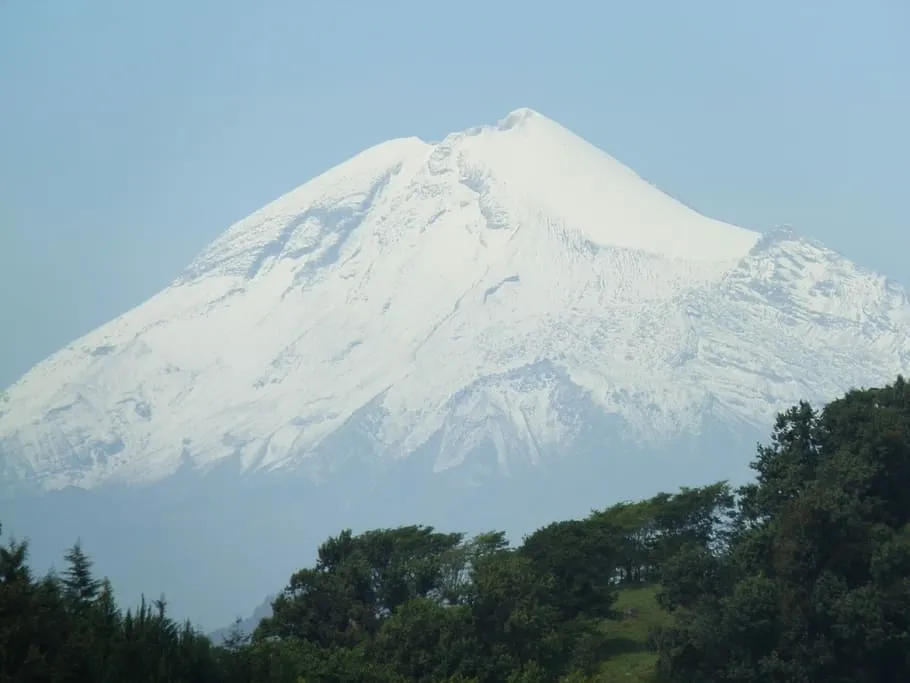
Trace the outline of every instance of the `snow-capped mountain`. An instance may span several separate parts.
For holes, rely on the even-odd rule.
[[[9,481],[31,481],[46,489],[162,480],[183,467],[203,469],[233,457],[247,470],[305,469],[316,479],[331,471],[338,435],[356,430],[368,457],[399,460],[431,444],[437,470],[456,468],[483,446],[492,446],[503,471],[517,462],[539,464],[567,453],[593,414],[620,417],[624,439],[656,443],[699,433],[707,419],[767,428],[776,412],[804,398],[823,402],[852,387],[885,382],[910,369],[910,306],[902,289],[812,241],[782,230],[763,235],[704,217],[663,193],[609,156],[535,111],[515,111],[497,125],[474,128],[431,144],[415,138],[393,140],[366,150],[233,225],[160,294],[52,355],[0,396],[0,476]]]

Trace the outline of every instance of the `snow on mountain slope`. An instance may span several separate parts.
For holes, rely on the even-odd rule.
[[[520,109],[499,123],[447,136],[439,145],[411,138],[379,144],[284,196],[233,226],[200,255],[168,289],[40,363],[0,397],[0,448],[4,480],[34,479],[46,488],[160,480],[184,465],[203,467],[235,455],[248,468],[274,468],[304,463],[345,429],[366,429],[375,457],[403,458],[438,437],[437,469],[458,466],[481,443],[493,443],[504,468],[513,457],[537,461],[566,452],[581,428],[578,397],[625,420],[627,438],[658,441],[698,432],[706,418],[765,426],[779,410],[802,398],[826,400],[853,386],[881,383],[910,368],[910,306],[902,290],[823,247],[784,231],[765,236],[704,217],[651,186],[615,160],[540,114]]]

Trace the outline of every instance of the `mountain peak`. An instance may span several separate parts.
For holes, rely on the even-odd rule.
[[[374,146],[269,204],[233,226],[200,255],[170,288],[43,361],[11,388],[0,412],[0,450],[9,476],[32,477],[46,487],[160,479],[188,464],[202,469],[230,457],[252,470],[332,461],[340,448],[392,459],[430,450],[437,469],[454,468],[490,443],[502,468],[516,458],[537,462],[569,449],[588,423],[617,416],[633,438],[660,439],[698,432],[705,419],[719,416],[764,426],[778,410],[802,398],[828,398],[855,386],[885,382],[910,366],[910,313],[906,299],[832,253],[811,249],[798,238],[756,250],[760,234],[700,215],[652,186],[623,164],[558,124],[530,109],[517,109],[497,124],[454,133],[435,145],[407,137]]]
[[[669,257],[709,262],[724,262],[741,258],[753,247],[760,234],[719,221],[708,219],[659,190],[622,163],[556,122],[527,107],[511,112],[495,126],[482,126],[451,134],[435,145],[426,163],[436,176],[449,172],[461,183],[476,190],[481,200],[495,203],[505,212],[508,205],[541,211],[580,240],[593,246],[637,249]]]
[[[497,127],[501,130],[508,130],[527,122],[535,119],[540,120],[549,120],[537,111],[529,108],[519,108],[511,112],[497,123]]]
[[[633,249],[669,258],[727,265],[746,255],[761,235],[720,221],[708,219],[654,187],[624,165],[564,127],[533,110],[523,107],[512,112],[494,126],[481,126],[450,134],[433,145],[414,138],[401,138],[373,146],[273,202],[231,227],[190,265],[178,282],[189,282],[201,276],[220,274],[253,276],[273,261],[307,255],[318,237],[312,230],[320,222],[325,230],[317,240],[342,240],[348,234],[345,227],[383,204],[392,212],[393,197],[432,195],[436,219],[472,205],[479,209],[478,224],[485,228],[478,235],[530,225],[562,234],[565,239],[592,249],[610,248]]]

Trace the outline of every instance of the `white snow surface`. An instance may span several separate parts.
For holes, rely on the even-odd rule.
[[[798,399],[828,400],[851,388],[885,383],[910,369],[910,307],[902,289],[818,244],[783,230],[763,235],[702,216],[657,189],[606,154],[537,112],[522,108],[498,123],[447,136],[436,145],[414,138],[392,140],[364,151],[235,224],[199,256],[169,288],[41,362],[0,396],[0,470],[5,479],[35,479],[46,489],[163,479],[184,465],[204,468],[233,455],[251,470],[300,464],[364,410],[375,457],[404,458],[428,443],[437,443],[436,469],[458,466],[479,443],[493,443],[503,466],[512,458],[541,459],[568,449],[581,426],[560,400],[568,385],[604,413],[623,417],[629,438],[655,442],[698,432],[708,416],[762,427]]]

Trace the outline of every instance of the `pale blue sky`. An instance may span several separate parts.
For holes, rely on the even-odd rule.
[[[0,5],[0,386],[4,386],[49,353],[163,288],[201,249],[230,223],[367,146],[392,137],[414,135],[430,139],[480,123],[493,122],[521,105],[535,108],[600,146],[659,186],[709,215],[760,230],[786,222],[908,286],[910,145],[910,4],[905,0],[833,0],[553,2],[419,2],[232,0],[83,0],[10,0]]]

